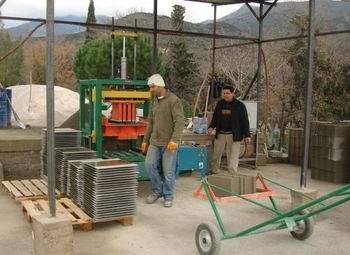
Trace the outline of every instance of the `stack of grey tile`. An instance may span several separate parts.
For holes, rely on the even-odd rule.
[[[69,128],[56,128],[55,131],[55,148],[72,147],[79,147],[81,143],[81,131]],[[41,142],[41,177],[45,179],[47,179],[47,129],[45,128],[46,129],[42,129]]]
[[[96,220],[103,220],[117,218],[121,218],[135,215],[136,211],[137,183],[137,172],[138,174],[137,164],[131,163],[121,160],[103,160],[103,161],[91,163],[83,163],[84,171],[84,192],[83,207],[85,212],[91,217]]]
[[[94,159],[74,160],[68,160],[67,177],[67,195],[78,205],[82,207],[83,203],[84,174],[84,169],[82,163],[97,162],[103,160],[99,158],[98,159]]]
[[[336,183],[350,183],[350,123],[342,123],[336,124],[321,122],[313,122],[311,128],[311,149],[310,153],[311,157],[311,174],[312,178]]]
[[[62,193],[66,194],[67,192],[67,186],[68,160],[73,160],[92,159],[96,159],[97,157],[96,151],[91,150],[83,147],[74,147],[70,148],[57,148],[55,149],[56,157],[55,172],[56,188]]]

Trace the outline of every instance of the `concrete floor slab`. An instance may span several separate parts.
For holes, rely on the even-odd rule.
[[[139,182],[139,195],[137,201],[137,213],[134,226],[125,227],[116,222],[96,224],[91,232],[84,232],[79,229],[74,230],[74,240],[75,254],[80,255],[100,254],[109,255],[115,254],[130,255],[146,254],[157,255],[189,255],[198,254],[195,244],[194,234],[197,227],[201,222],[208,221],[216,223],[214,215],[208,201],[193,198],[192,193],[199,185],[200,174],[196,172],[189,176],[183,176],[177,180],[174,204],[173,208],[164,208],[160,198],[155,204],[149,205],[143,203],[150,190],[148,182]],[[285,230],[271,232],[222,241],[221,254],[225,255],[232,254],[248,255],[255,254],[286,255],[293,254],[304,255],[349,254],[350,246],[350,202],[317,216],[313,235],[305,241],[299,241],[295,239]],[[3,192],[0,192],[0,254],[15,255],[33,254],[33,244],[31,234],[31,226],[22,215],[20,206]],[[222,216],[225,224],[229,232],[236,232],[273,217],[272,213],[243,201],[221,204],[217,205]],[[294,165],[280,164],[270,164],[270,165],[258,168],[265,176],[290,187],[298,188],[300,167]],[[308,187],[318,190],[321,195],[341,186],[340,185],[316,180],[308,179]],[[276,202],[282,209],[289,210],[291,202],[289,191],[270,186],[277,191]],[[269,202],[265,198],[259,200]]]

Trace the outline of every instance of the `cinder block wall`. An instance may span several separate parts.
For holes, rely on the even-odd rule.
[[[13,139],[0,140],[0,162],[2,162],[4,170],[4,180],[24,179],[39,178],[40,174],[40,155],[41,143],[40,136],[36,139],[24,139],[19,140]]]

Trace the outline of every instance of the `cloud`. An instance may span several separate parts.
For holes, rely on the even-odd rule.
[[[170,16],[173,4],[179,4],[185,6],[186,10],[185,16],[185,20],[188,21],[197,23],[209,19],[213,19],[213,7],[209,4],[199,3],[180,0],[158,0],[158,14]],[[17,0],[15,1],[6,1],[1,10],[3,16],[27,17],[32,18],[46,18],[46,0]],[[94,1],[96,15],[101,15],[114,16],[117,12],[122,14],[126,13],[132,9],[140,10],[148,12],[153,12],[153,0],[135,0],[121,1],[99,0]],[[55,0],[55,16],[63,16],[67,15],[82,16],[86,16],[90,0]],[[218,7],[217,17],[219,18],[232,12],[239,8],[241,5],[232,5],[228,6]],[[9,24],[14,22],[5,21],[6,27],[9,27]]]

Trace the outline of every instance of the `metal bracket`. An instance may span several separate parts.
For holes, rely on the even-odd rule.
[[[295,231],[295,230],[297,227],[297,225],[294,219],[295,218],[288,217],[286,218],[284,218],[284,222],[286,223],[287,227],[289,230],[290,231]]]

